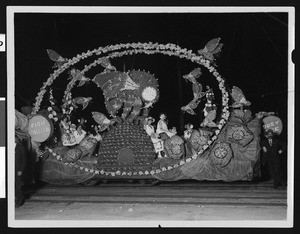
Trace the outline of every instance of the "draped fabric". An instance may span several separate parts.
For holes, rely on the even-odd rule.
[[[220,180],[225,181],[252,180],[255,173],[255,166],[259,158],[260,146],[260,120],[256,118],[246,123],[244,127],[247,127],[253,136],[253,138],[251,142],[244,146],[240,144],[227,140],[226,132],[231,125],[229,122],[221,131],[217,139],[203,154],[198,156],[196,159],[170,170],[165,170],[158,174],[153,175],[154,178],[165,181],[173,181],[185,179],[206,180],[215,181]],[[48,158],[42,163],[41,174],[41,179],[47,182],[57,184],[72,184],[81,183],[93,178],[95,175],[87,171],[72,167],[66,165],[53,157],[48,155]],[[224,163],[219,163],[212,159],[213,155],[213,150],[221,147],[217,147],[220,142],[226,143],[225,148],[229,154],[227,160],[225,154],[224,157],[227,161]],[[155,159],[154,164],[158,165],[158,168],[169,167],[167,166],[178,164],[181,159],[167,157]],[[86,161],[78,160],[75,162],[80,166],[94,169],[98,169],[94,162],[97,158],[85,157]],[[57,154],[63,155],[67,149],[67,147],[59,147],[54,150]]]
[[[246,127],[250,130],[253,135],[253,140],[248,145],[244,146],[229,141],[233,156],[228,164],[224,166],[217,164],[210,158],[210,154],[214,148],[215,144],[204,152],[203,154],[196,159],[182,165],[172,170],[152,175],[156,178],[162,180],[177,180],[184,179],[207,180],[213,181],[220,180],[224,181],[249,180],[253,179],[254,168],[256,163],[259,158],[260,147],[259,143],[260,139],[260,120],[256,118],[246,124]],[[173,164],[177,163],[167,158],[162,158],[156,161],[159,165],[160,168]],[[226,142],[226,128],[231,125],[226,125],[222,130],[217,139],[216,142]]]
[[[28,139],[28,119],[25,115],[20,112],[16,110],[15,111],[15,140],[16,142],[21,141]]]
[[[82,170],[79,168],[72,167],[64,164],[63,162],[59,161],[51,155],[48,155],[48,158],[41,163],[40,168],[40,173],[39,178],[43,181],[53,184],[73,184],[82,183],[89,180],[95,176],[94,174],[88,171]],[[88,158],[83,161],[80,160],[76,161],[76,164],[83,167],[87,167],[95,170],[95,162],[92,158]],[[63,153],[64,150],[66,150],[65,147],[60,147],[62,148],[56,150],[57,153]],[[42,157],[47,158],[47,154]]]

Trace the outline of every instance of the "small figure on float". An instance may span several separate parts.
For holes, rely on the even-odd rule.
[[[193,124],[189,123],[185,125],[186,130],[184,132],[184,138],[187,142],[189,140],[191,136],[194,129],[192,128],[194,127]]]
[[[185,145],[186,149],[185,148],[186,154],[186,156],[191,155],[194,151],[190,140],[193,132],[194,131],[193,127],[194,128],[193,124],[189,123],[185,125],[186,130],[184,131],[184,135],[183,137],[185,141]]]
[[[176,135],[177,131],[176,132],[176,128],[173,127],[170,131],[168,128],[167,123],[167,115],[165,113],[161,113],[159,117],[160,117],[160,119],[157,124],[157,126],[156,133],[158,134],[165,133],[169,136],[167,137],[171,137],[175,135]]]
[[[152,124],[154,123],[155,119],[152,117],[147,117],[145,120],[145,122],[144,129],[151,138],[157,138],[157,134],[155,133],[155,129],[153,125]]]
[[[213,127],[217,127],[217,125],[214,121],[215,117],[216,119],[216,114],[217,108],[215,104],[213,102],[214,98],[214,94],[212,89],[208,86],[205,88],[207,88],[206,97],[207,101],[203,110],[205,118],[201,124],[199,125],[202,127],[207,127],[211,128]]]
[[[87,121],[83,118],[79,118],[81,119],[78,119],[78,126],[74,125],[75,127],[74,133],[77,145],[78,144],[83,140],[81,139],[84,139],[87,133],[85,129],[84,124]]]
[[[65,146],[73,146],[80,143],[83,138],[85,137],[86,133],[86,131],[82,129],[82,127],[80,124],[77,128],[76,125],[70,122],[66,116],[60,123],[60,126],[62,133],[61,137],[62,143]]]
[[[92,125],[91,128],[91,130],[89,132],[89,136],[96,139],[98,142],[102,141],[102,137],[100,133],[100,128],[101,127],[97,126]]]
[[[153,125],[152,124],[154,123],[155,119],[152,117],[148,117],[145,119],[146,123],[144,126],[144,129],[149,136],[151,137],[151,141],[153,142],[154,148],[156,153],[159,158],[163,157],[161,153],[162,153],[164,148],[163,146],[163,142],[160,138],[159,140],[159,134],[155,132],[155,129]]]

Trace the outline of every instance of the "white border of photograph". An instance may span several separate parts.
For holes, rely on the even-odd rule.
[[[76,6],[72,7],[38,6],[7,6],[7,77],[8,89],[7,93],[8,113],[8,163],[8,223],[9,227],[101,227],[158,227],[158,225],[165,227],[293,227],[294,203],[294,182],[293,178],[294,172],[294,64],[292,63],[291,54],[295,47],[295,11],[294,7],[98,7],[94,6],[88,7]],[[159,220],[155,221],[129,221],[119,220],[103,221],[99,220],[87,221],[70,220],[63,221],[59,220],[55,221],[41,220],[15,220],[14,197],[14,124],[15,112],[14,108],[15,104],[14,96],[15,79],[14,50],[14,14],[17,13],[111,13],[177,13],[175,12],[198,13],[215,13],[272,12],[281,12],[288,13],[288,55],[288,145],[288,184],[287,191],[288,195],[287,204],[287,220],[274,220],[267,221],[247,220],[239,221],[235,220],[229,221],[163,221]]]

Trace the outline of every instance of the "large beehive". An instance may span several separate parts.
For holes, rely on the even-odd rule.
[[[153,164],[155,157],[155,152],[153,144],[151,139],[143,129],[142,127],[134,124],[125,122],[116,126],[108,132],[102,142],[98,152],[98,162],[100,167],[106,168],[110,168],[114,170],[131,171],[140,171],[151,170],[157,168]]]

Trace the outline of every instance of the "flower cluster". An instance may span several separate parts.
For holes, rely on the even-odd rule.
[[[47,108],[48,112],[49,112],[48,117],[49,119],[53,119],[54,122],[57,122],[58,120],[57,114],[55,110],[54,111],[53,106],[52,108],[51,106]]]
[[[104,47],[100,47],[92,51],[88,51],[70,59],[56,70],[43,85],[38,94],[34,108],[33,113],[35,113],[39,110],[40,104],[46,91],[46,87],[51,85],[56,78],[63,72],[71,66],[77,63],[82,59],[84,59],[93,55],[99,55],[109,53],[105,58],[112,58],[121,57],[127,55],[142,53],[149,55],[158,53],[170,56],[174,56],[185,59],[203,66],[207,68],[210,73],[215,77],[219,84],[219,88],[222,94],[222,108],[221,119],[219,122],[211,140],[208,140],[207,142],[198,153],[189,158],[183,159],[176,164],[166,167],[161,168],[156,170],[135,172],[123,172],[119,171],[110,172],[102,170],[97,170],[81,167],[73,163],[67,163],[86,171],[97,174],[102,174],[114,176],[117,175],[132,175],[135,173],[142,175],[155,174],[174,169],[184,164],[196,159],[200,155],[216,140],[222,128],[228,120],[230,114],[228,105],[229,95],[224,85],[225,81],[217,71],[213,64],[202,56],[194,53],[191,50],[183,49],[176,45],[169,43],[165,45],[151,42],[147,43],[132,43],[112,45]],[[70,114],[73,109],[71,91],[76,82],[74,77],[68,84],[64,94],[64,104],[62,108],[63,114]],[[80,71],[82,75],[90,69],[101,64],[103,57],[94,60],[90,65],[85,65],[84,69]],[[59,161],[62,157],[56,154],[50,149],[49,150]],[[123,49],[125,51],[117,51]],[[150,92],[149,96],[153,96]]]

